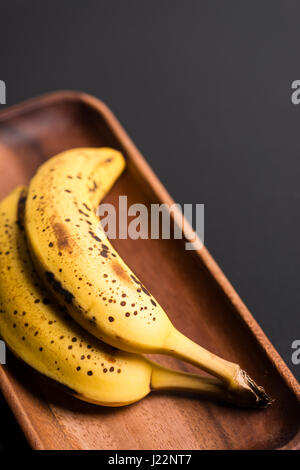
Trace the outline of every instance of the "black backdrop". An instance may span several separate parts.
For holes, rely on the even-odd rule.
[[[291,82],[300,78],[299,52],[300,28],[300,3],[296,1],[228,1],[196,0],[127,1],[71,0],[32,1],[11,0],[0,2],[0,78],[7,83],[7,106],[27,98],[58,89],[77,89],[96,95],[110,106],[174,198],[181,203],[205,203],[205,243],[264,330],[296,376],[300,378],[300,367],[291,364],[291,342],[300,337],[299,305],[300,301],[299,276],[300,128],[300,107],[291,103]]]

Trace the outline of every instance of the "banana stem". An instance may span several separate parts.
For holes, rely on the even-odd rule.
[[[194,394],[201,397],[220,402],[230,402],[230,398],[228,394],[227,390],[219,380],[214,378],[202,377],[193,374],[189,374],[154,365],[151,380],[151,388],[155,391],[169,391],[186,392]]]
[[[222,382],[224,387],[230,395],[230,400],[237,401],[239,406],[260,407],[266,407],[273,401],[268,396],[262,387],[257,386],[255,382],[241,369],[239,365],[225,360],[208,351],[191,340],[174,328],[167,338],[163,352],[165,354],[171,355],[188,362],[214,376]]]

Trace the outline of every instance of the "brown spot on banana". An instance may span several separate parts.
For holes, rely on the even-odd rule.
[[[117,262],[119,261],[113,261],[112,264],[112,268],[115,274],[124,281],[131,283],[131,281],[130,277],[126,271],[122,266],[122,265]]]
[[[74,241],[71,237],[67,228],[63,223],[59,222],[51,222],[51,223],[56,240],[58,248],[61,249],[70,249],[74,245]]]
[[[49,284],[50,284],[54,291],[58,292],[64,299],[67,304],[71,304],[73,301],[74,295],[66,289],[62,287],[62,284],[57,280],[52,272],[47,272],[46,270],[45,275],[46,279]]]
[[[23,189],[21,193],[18,201],[17,210],[17,222],[16,222],[20,230],[23,230],[24,228],[24,222],[25,206],[27,195],[27,190]]]

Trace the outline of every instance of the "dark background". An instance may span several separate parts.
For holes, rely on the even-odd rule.
[[[81,0],[21,1],[1,1],[0,18],[0,78],[7,83],[7,106],[45,92],[60,89],[77,89],[93,94],[105,101],[114,112],[176,201],[182,203],[205,203],[205,243],[257,320],[298,379],[300,375],[300,367],[291,364],[291,342],[300,337],[299,305],[300,301],[299,275],[300,131],[300,107],[291,103],[291,82],[300,78],[299,48],[300,40],[300,3],[296,1],[228,1],[175,0],[145,1],[137,0],[117,1]],[[25,446],[5,404],[0,400],[0,447]]]

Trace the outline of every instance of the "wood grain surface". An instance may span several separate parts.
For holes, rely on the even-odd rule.
[[[269,409],[258,411],[240,410],[174,394],[156,393],[133,405],[117,409],[100,407],[83,403],[67,395],[53,383],[32,370],[9,354],[6,366],[0,367],[0,387],[32,447],[38,449],[259,449],[300,448],[300,389],[298,383],[262,331],[237,294],[205,248],[198,251],[186,251],[182,240],[128,240],[112,241],[120,254],[162,305],[177,328],[203,346],[231,361],[238,362],[259,384],[264,386],[276,401]],[[63,150],[81,146],[111,146],[122,151],[127,159],[127,169],[104,202],[116,203],[118,195],[127,195],[129,204],[136,202],[145,204],[173,202],[168,194],[116,119],[103,103],[83,93],[71,92],[57,92],[27,102],[6,110],[0,114],[0,198],[4,196],[17,185],[26,183],[44,160]],[[186,371],[196,371],[193,367],[172,358],[156,357],[162,363]]]

